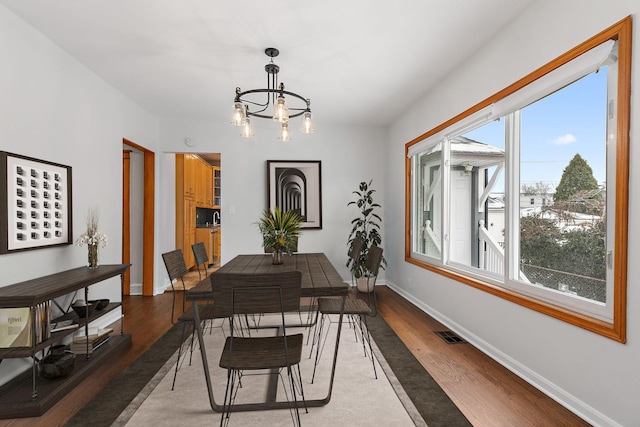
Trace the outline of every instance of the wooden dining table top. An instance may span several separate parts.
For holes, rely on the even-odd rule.
[[[301,297],[341,296],[348,294],[348,287],[324,253],[295,253],[290,256],[283,254],[283,264],[277,265],[272,264],[272,254],[246,254],[238,255],[212,274],[219,272],[228,273],[238,273],[253,274],[298,271],[302,272]],[[208,277],[186,292],[186,300],[206,300],[211,298],[211,285]]]

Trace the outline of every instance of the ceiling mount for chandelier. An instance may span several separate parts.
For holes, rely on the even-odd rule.
[[[298,117],[302,117],[302,133],[309,133],[314,132],[311,120],[310,100],[293,92],[285,90],[284,83],[278,81],[279,66],[273,62],[273,58],[280,54],[277,48],[267,48],[264,53],[271,58],[269,63],[264,66],[267,74],[267,88],[243,91],[237,86],[234,102],[233,124],[242,127],[242,136],[248,138],[252,136],[251,117],[272,119],[280,123],[280,139],[286,141],[290,140],[289,120]],[[271,107],[273,111],[267,111]],[[266,98],[262,94],[266,94]]]

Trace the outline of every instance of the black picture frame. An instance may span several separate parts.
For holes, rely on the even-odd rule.
[[[321,161],[301,160],[296,161],[274,160],[267,160],[268,180],[268,209],[277,207],[284,211],[295,210],[305,219],[300,228],[307,229],[322,229]]]
[[[0,254],[29,250],[46,247],[72,244],[72,168],[69,166],[12,153],[0,151],[0,211],[6,214],[0,222]]]

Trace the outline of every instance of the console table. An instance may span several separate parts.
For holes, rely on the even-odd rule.
[[[84,288],[86,301],[88,294],[88,287],[104,280],[120,275],[122,282],[124,273],[131,264],[115,264],[113,265],[102,265],[95,269],[81,267],[41,277],[0,288],[0,308],[12,308],[31,307],[32,346],[26,347],[0,348],[0,359],[15,358],[32,358],[32,368],[0,387],[0,418],[11,418],[40,416],[61,399],[74,387],[85,378],[108,356],[129,346],[131,342],[131,334],[124,334],[122,320],[120,334],[115,334],[109,338],[109,342],[102,346],[91,354],[76,357],[74,370],[66,377],[55,379],[43,379],[38,377],[38,352],[42,351],[44,356],[45,349],[74,333],[76,329],[64,330],[50,333],[50,337],[36,343],[35,324],[35,307],[39,304]],[[111,303],[103,310],[94,312],[88,318],[80,318],[72,310],[50,322],[72,319],[81,327],[88,331],[88,324],[109,312],[121,306],[121,302]]]

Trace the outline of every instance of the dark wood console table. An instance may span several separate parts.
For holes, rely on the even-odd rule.
[[[43,379],[38,377],[37,354],[76,331],[75,329],[52,332],[49,337],[41,342],[36,342],[35,323],[32,319],[32,346],[26,347],[0,348],[0,359],[17,358],[32,358],[32,368],[0,387],[0,418],[10,418],[40,416],[83,380],[108,356],[129,346],[131,342],[131,334],[124,334],[122,320],[120,334],[115,334],[110,337],[108,342],[90,355],[76,357],[74,370],[66,377],[55,379]],[[130,264],[100,265],[96,270],[81,267],[37,278],[0,288],[0,308],[13,308],[30,307],[33,320],[36,305],[84,288],[86,301],[88,297],[88,287],[104,280],[120,275],[122,281],[124,272],[129,268]],[[72,310],[51,322],[72,319],[87,332],[88,324],[122,305],[118,302],[111,303],[103,310],[94,312],[87,318],[79,318]]]

